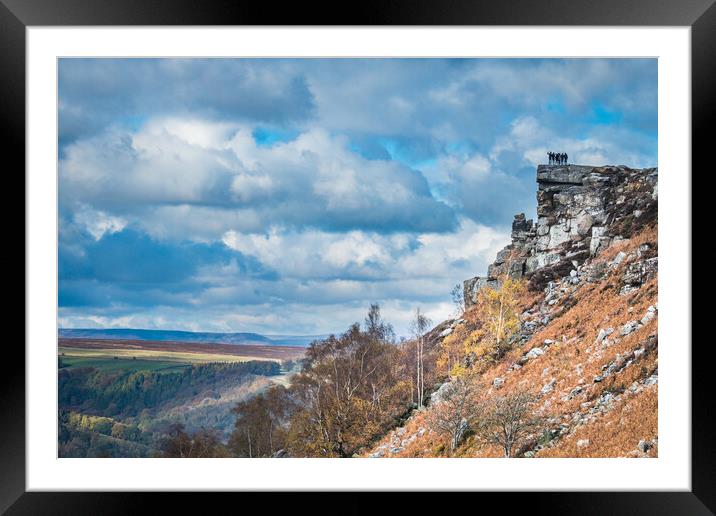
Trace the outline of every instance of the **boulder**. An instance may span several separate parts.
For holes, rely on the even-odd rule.
[[[454,388],[451,382],[445,382],[433,393],[431,394],[430,399],[430,404],[434,404],[439,403],[444,400],[444,397]]]
[[[544,354],[546,352],[541,348],[536,347],[530,350],[525,356],[528,360],[539,357],[540,356]]]
[[[632,333],[641,327],[641,323],[639,321],[633,320],[627,323],[621,328],[620,333],[622,336],[626,336]]]
[[[446,329],[442,331],[439,335],[440,338],[444,338],[450,335],[453,331],[453,329],[451,328],[446,328]]]
[[[540,392],[543,394],[547,394],[553,391],[556,381],[557,380],[553,379],[552,380],[543,386]]]
[[[585,213],[576,219],[577,227],[577,234],[581,237],[585,237],[589,235],[594,222],[593,218],[589,213]]]
[[[609,327],[609,328],[601,328],[596,338],[595,343],[599,343],[603,342],[606,338],[614,332],[614,328]]]
[[[645,314],[640,321],[641,325],[645,325],[649,322],[656,317],[656,310],[654,306],[650,306],[647,310]]]

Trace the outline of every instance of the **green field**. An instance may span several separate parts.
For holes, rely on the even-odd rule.
[[[147,370],[167,372],[176,371],[193,364],[200,364],[214,362],[242,362],[254,360],[267,360],[260,357],[229,355],[224,354],[206,353],[175,352],[155,350],[119,349],[85,349],[65,347],[60,347],[58,352],[64,366],[69,368],[90,367],[105,370],[114,370],[118,369],[131,370]]]

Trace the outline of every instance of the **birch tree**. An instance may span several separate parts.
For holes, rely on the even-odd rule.
[[[424,357],[425,335],[432,324],[429,318],[423,314],[420,308],[416,308],[415,315],[411,324],[411,328],[415,343],[416,371],[416,383],[415,383],[417,398],[417,404],[419,409],[423,408],[424,390]]]

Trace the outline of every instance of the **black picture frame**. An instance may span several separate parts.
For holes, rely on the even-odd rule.
[[[716,0],[506,0],[487,2],[472,0],[381,0],[322,5],[293,2],[279,8],[271,3],[221,0],[0,0],[0,126],[3,130],[4,175],[17,181],[5,191],[24,191],[25,146],[25,31],[28,26],[139,25],[526,25],[691,26],[692,118],[692,170],[709,171],[711,143],[708,130],[716,120]],[[708,422],[713,390],[710,377],[711,341],[692,344],[692,492],[544,493],[479,494],[476,510],[486,509],[487,497],[500,504],[521,505],[531,512],[594,514],[712,514],[716,509],[716,445]],[[4,367],[0,380],[0,511],[9,514],[122,514],[152,509],[146,498],[156,498],[166,514],[174,506],[188,510],[196,503],[207,504],[182,494],[165,494],[25,492],[25,354],[17,339],[5,341],[5,352],[11,366]],[[420,497],[403,497],[383,507],[407,513],[410,503],[422,503]],[[365,513],[371,511],[371,503],[364,500],[345,504],[345,512]],[[285,502],[287,510],[300,504],[303,495],[294,494]],[[24,226],[14,223],[15,243],[24,240]],[[272,510],[283,510],[281,497],[271,496]],[[228,495],[211,493],[211,506]],[[17,220],[17,211],[7,220]],[[8,318],[7,326],[18,325]],[[691,284],[691,277],[683,278]]]

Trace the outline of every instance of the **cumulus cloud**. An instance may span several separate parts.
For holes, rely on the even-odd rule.
[[[453,284],[482,272],[508,239],[508,228],[515,212],[534,216],[535,165],[544,161],[548,150],[569,152],[571,162],[655,167],[657,154],[657,63],[652,59],[64,59],[59,61],[59,324],[69,326],[123,326],[276,333],[329,333],[361,319],[369,303],[379,301],[399,332],[406,331],[411,312],[418,304],[437,322],[452,312],[449,293]]]
[[[566,135],[543,125],[533,116],[524,116],[514,120],[508,133],[498,139],[490,151],[490,159],[498,162],[503,154],[515,153],[522,161],[521,165],[528,165],[532,167],[544,162],[547,152],[551,150],[560,151],[568,150],[570,162],[589,165],[627,164],[635,168],[653,166],[656,149],[656,141],[649,136],[631,133],[618,127],[595,127],[591,134],[582,138]]]
[[[182,221],[195,226],[197,219],[208,218],[207,227],[214,227],[223,220],[226,225],[213,235],[216,239],[236,221],[244,231],[261,232],[276,224],[298,227],[319,227],[340,230],[367,228],[385,232],[405,230],[420,231],[450,230],[455,224],[455,216],[450,207],[434,198],[422,173],[395,161],[369,160],[350,150],[344,137],[334,137],[319,129],[302,132],[296,139],[266,147],[257,144],[249,128],[182,119],[154,120],[137,132],[111,130],[99,136],[69,145],[60,164],[60,195],[65,205],[86,204],[145,225],[147,230],[161,232],[161,220],[174,213],[171,226],[182,229]]]
[[[60,128],[60,143],[64,145],[83,137],[101,132],[105,127],[117,124],[132,126],[144,119],[159,116],[193,113],[215,120],[270,122],[282,124],[299,122],[311,118],[314,108],[314,100],[304,75],[290,61],[239,59],[88,59],[66,58],[60,60],[59,68]]]
[[[381,281],[426,278],[436,279],[443,282],[453,277],[484,269],[498,250],[509,241],[507,234],[489,227],[480,225],[468,219],[462,219],[457,231],[446,233],[423,233],[419,234],[401,233],[386,235],[373,232],[353,231],[346,233],[336,233],[320,231],[287,231],[274,228],[265,235],[245,234],[229,230],[222,239],[226,246],[281,271],[282,278],[317,279],[347,279],[359,281],[373,279]],[[445,290],[444,282],[440,289]]]

